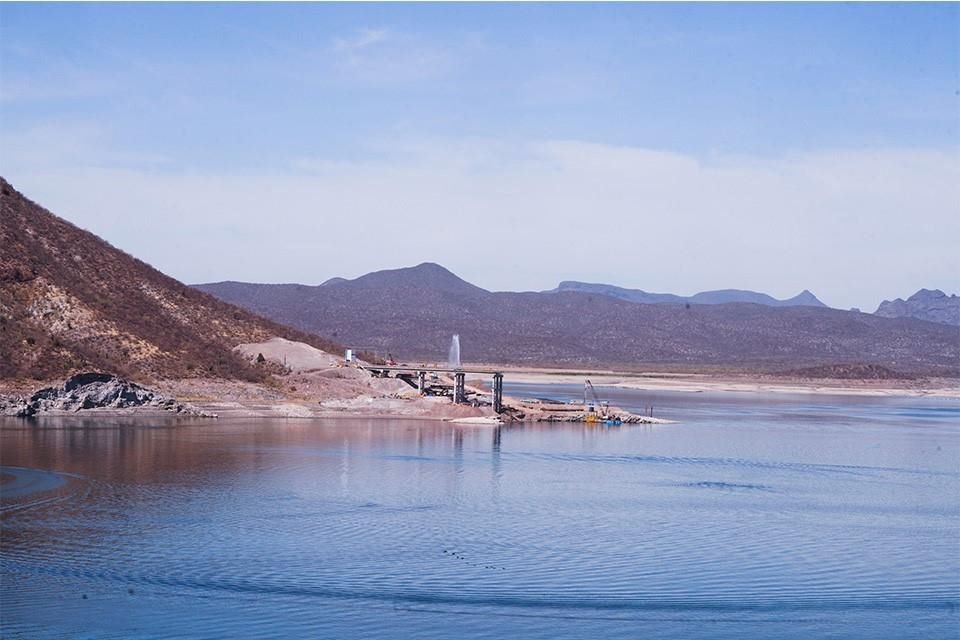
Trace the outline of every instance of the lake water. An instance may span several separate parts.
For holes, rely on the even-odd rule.
[[[123,419],[7,421],[0,424],[0,460],[3,464],[0,621],[3,638],[750,638],[958,638],[960,612],[960,403],[951,400],[857,398],[744,394],[651,394],[600,389],[621,404],[654,407],[655,415],[678,420],[674,425],[605,427],[581,425],[458,428],[432,422],[379,420],[231,420],[180,422]],[[580,387],[513,387],[506,390],[562,399],[580,397]]]

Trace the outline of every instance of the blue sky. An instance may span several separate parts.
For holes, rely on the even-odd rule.
[[[882,297],[906,296],[921,285],[956,290],[960,142],[960,4],[384,4],[297,4],[82,4],[0,5],[0,168],[16,186],[58,213],[187,282],[227,279],[310,282],[437,259],[479,285],[494,289],[547,289],[563,278],[602,280],[646,289],[684,293],[719,287],[758,288],[783,297],[808,287],[833,305],[874,308]],[[584,237],[613,254],[601,260],[566,260],[563,242]],[[525,248],[520,258],[500,241],[464,241],[495,223]],[[345,248],[352,240],[378,249],[365,257]],[[441,225],[415,226],[412,216],[450,218]]]

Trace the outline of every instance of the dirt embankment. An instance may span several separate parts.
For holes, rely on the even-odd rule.
[[[162,411],[191,415],[209,414],[238,417],[381,417],[453,420],[467,424],[488,424],[496,421],[482,377],[468,376],[469,404],[453,404],[448,396],[422,396],[402,379],[373,377],[366,371],[310,345],[274,337],[264,342],[239,345],[234,351],[251,362],[272,371],[265,383],[205,378],[180,378],[155,381],[144,387],[106,375],[87,380],[75,380],[35,392],[24,384],[0,390],[0,410],[9,415],[31,415],[47,411],[60,412],[135,413]],[[734,392],[800,393],[960,397],[960,381],[951,379],[886,379],[868,380],[814,379],[806,377],[639,373],[503,368],[508,383],[580,384],[589,377],[594,384],[636,389],[687,392],[717,391]],[[528,399],[504,397],[508,412],[500,418],[530,421],[583,421],[600,418],[581,406],[550,404]],[[609,414],[626,422],[661,423],[611,407]]]

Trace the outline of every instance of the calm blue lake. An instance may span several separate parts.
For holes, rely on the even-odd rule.
[[[949,400],[615,391],[600,389],[618,403],[640,408],[653,404],[655,415],[679,421],[673,425],[605,427],[581,425],[458,428],[440,423],[403,420],[229,420],[183,422],[113,419],[0,422],[0,510],[0,624],[3,638],[841,638],[958,638],[960,623],[960,402]],[[565,399],[582,394],[577,386],[512,386],[506,392]]]

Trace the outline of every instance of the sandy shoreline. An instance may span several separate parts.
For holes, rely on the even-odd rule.
[[[627,389],[699,393],[706,392],[775,393],[800,394],[923,397],[960,398],[960,379],[898,380],[866,380],[798,379],[730,374],[632,373],[617,373],[608,371],[588,372],[560,372],[552,370],[514,369],[504,368],[506,382],[530,384],[583,384],[584,379],[589,378],[595,386],[611,386]]]
[[[657,391],[672,391],[692,393],[714,392],[765,393],[800,393],[828,395],[885,396],[960,398],[960,384],[948,381],[926,386],[894,386],[889,381],[785,380],[773,380],[762,378],[700,376],[692,375],[659,378],[644,376],[638,377],[602,374],[589,377],[595,386],[609,386],[631,389]],[[583,384],[583,377],[576,376],[543,374],[524,372],[505,378],[511,382],[529,384]]]
[[[314,419],[318,418],[403,419],[447,421],[459,425],[488,426],[499,422],[490,405],[453,404],[447,396],[420,396],[415,389],[395,378],[377,378],[358,368],[323,362],[323,368],[292,371],[265,384],[200,378],[156,381],[149,386],[160,393],[201,411],[225,418],[275,418]],[[699,373],[584,371],[511,367],[494,367],[503,372],[506,385],[518,383],[539,385],[562,384],[582,386],[587,378],[596,386],[659,392],[696,393],[710,392],[729,393],[835,395],[887,397],[930,397],[960,400],[960,379],[886,380],[831,380],[793,379],[759,375]],[[169,412],[144,407],[120,409],[106,408],[47,412],[47,416],[108,417],[133,416],[171,416]],[[564,419],[563,413],[571,408],[544,406],[507,393],[503,402],[524,412],[524,421],[540,421],[551,418]],[[468,373],[467,384],[479,399],[489,399],[488,376]],[[30,395],[24,381],[0,386],[0,395]],[[489,365],[464,365],[465,369],[490,369]],[[626,417],[629,413],[613,408]]]

